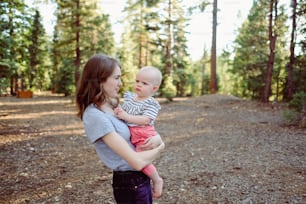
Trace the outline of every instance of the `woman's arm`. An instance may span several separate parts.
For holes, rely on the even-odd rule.
[[[165,146],[163,142],[160,143],[160,145],[153,149],[147,151],[139,152],[135,152],[128,144],[128,143],[115,132],[111,132],[103,137],[102,138],[103,141],[115,152],[124,159],[125,159],[130,166],[136,170],[139,171],[149,164],[153,162],[153,160],[157,158],[159,154],[164,148]]]

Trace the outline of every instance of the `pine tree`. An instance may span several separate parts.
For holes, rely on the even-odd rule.
[[[30,33],[29,40],[30,44],[28,50],[29,48],[29,64],[27,72],[28,73],[28,77],[27,77],[30,89],[34,87],[39,89],[48,87],[48,79],[49,81],[47,74],[46,63],[45,63],[48,50],[47,47],[47,42],[45,36],[45,32],[44,28],[42,24],[42,20],[40,14],[38,10],[35,10],[35,13],[33,22],[30,29]]]
[[[54,87],[57,92],[62,92],[66,95],[72,94],[78,81],[81,70],[81,65],[92,55],[97,52],[102,52],[105,54],[111,55],[115,53],[113,35],[109,21],[109,16],[101,14],[101,8],[97,0],[92,1],[78,0],[77,1],[71,0],[66,1],[62,0],[57,0],[58,7],[56,13],[57,19],[54,36],[53,58],[54,68],[56,71],[55,76],[53,76],[54,83],[56,86]]]
[[[254,2],[247,19],[242,25],[234,44],[234,51],[235,55],[231,72],[236,75],[235,83],[236,93],[242,96],[257,99],[262,99],[263,97],[266,77],[267,73],[267,67],[269,56],[269,47],[267,43],[269,40],[268,26],[269,2],[260,0]],[[275,28],[278,32],[278,40],[275,45],[276,49],[274,64],[275,70],[273,73],[271,85],[271,94],[275,96],[281,87],[276,85],[282,80],[284,67],[284,59],[286,55],[284,54],[285,40],[285,33],[287,28],[285,25],[286,16],[284,14],[284,9],[281,5],[279,8],[278,20]]]
[[[0,14],[1,12],[0,34],[1,49],[0,56],[0,62],[4,63],[8,65],[9,71],[10,91],[11,95],[15,95],[19,89],[25,88],[24,85],[23,74],[28,64],[28,59],[24,56],[27,56],[27,46],[28,42],[27,35],[29,31],[31,19],[30,12],[23,0],[17,0],[13,1],[5,0],[0,2]],[[21,83],[18,83],[19,79],[21,79]]]

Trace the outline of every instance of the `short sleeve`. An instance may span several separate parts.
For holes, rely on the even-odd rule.
[[[155,120],[156,119],[159,112],[161,108],[160,104],[153,98],[151,98],[145,102],[144,106],[144,110],[143,115],[144,115],[152,119],[153,120]]]
[[[95,108],[89,108],[84,112],[83,119],[83,123],[86,135],[88,136],[90,143],[94,143],[99,139],[110,133],[115,131],[114,127],[112,123],[109,118],[104,115],[106,114],[100,111]]]
[[[124,100],[128,100],[133,98],[135,95],[134,93],[130,92],[125,92],[123,96]]]

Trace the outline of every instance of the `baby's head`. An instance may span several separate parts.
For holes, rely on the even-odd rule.
[[[158,90],[162,80],[162,75],[160,71],[160,70],[155,67],[151,66],[144,66],[146,67],[142,67],[138,72],[136,76],[135,90],[138,96],[140,97],[140,96],[145,98],[146,97],[154,95]]]
[[[162,79],[162,75],[161,71],[157,68],[152,66],[144,66],[146,67],[142,67],[139,71],[138,74],[145,74],[150,81],[150,83],[151,83],[155,86],[159,87],[161,83]]]

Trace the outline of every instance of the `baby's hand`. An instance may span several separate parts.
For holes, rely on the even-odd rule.
[[[114,113],[117,117],[119,114],[122,110],[122,109],[118,107],[114,109]]]
[[[121,108],[115,108],[114,111],[115,115],[119,118],[123,120],[126,120],[127,116],[127,113]]]

